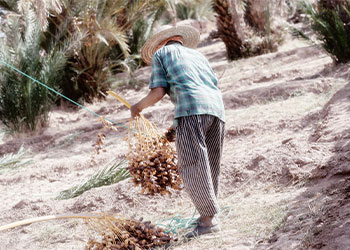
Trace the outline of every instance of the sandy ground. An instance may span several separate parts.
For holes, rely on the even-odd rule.
[[[227,115],[225,143],[222,164],[220,207],[225,208],[220,215],[223,230],[221,234],[196,239],[187,243],[180,242],[170,249],[335,249],[343,250],[350,249],[350,73],[349,65],[334,66],[330,57],[319,48],[291,38],[275,53],[228,63],[225,59],[225,46],[219,41],[209,41],[204,34],[199,50],[207,56],[219,78]],[[191,216],[194,209],[185,191],[175,192],[171,197],[145,196],[127,180],[108,186],[93,189],[75,198],[67,200],[55,200],[60,191],[81,183],[112,159],[116,158],[123,159],[127,149],[125,138],[128,130],[121,126],[118,132],[108,131],[104,148],[108,151],[96,157],[98,164],[91,168],[89,164],[97,134],[103,126],[97,118],[84,110],[73,110],[62,107],[51,113],[49,126],[36,134],[13,137],[3,137],[0,147],[0,155],[17,152],[22,144],[26,151],[26,159],[32,162],[15,169],[8,168],[0,169],[0,225],[24,219],[54,214],[92,212],[107,212],[123,218],[146,218],[154,222],[180,215],[186,218]],[[0,233],[0,249],[8,250],[15,249],[83,249],[89,237],[89,229],[80,221],[70,220],[37,223],[9,230]],[[86,107],[117,122],[127,122],[130,112],[111,96],[104,101]],[[144,112],[145,116],[164,130],[171,125],[173,107],[167,97],[159,103]],[[114,90],[133,103],[148,92],[146,84],[150,74],[150,68],[143,68],[134,74],[133,81],[138,83],[138,89],[120,88]],[[121,78],[116,81],[125,81]]]

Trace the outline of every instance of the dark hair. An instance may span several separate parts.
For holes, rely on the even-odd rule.
[[[172,40],[168,41],[165,45],[165,46],[177,43],[182,45],[182,43],[178,41]]]

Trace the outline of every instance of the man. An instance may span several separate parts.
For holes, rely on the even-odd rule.
[[[196,29],[190,26],[179,26],[169,28],[157,33],[148,40],[142,49],[141,54],[144,61],[148,64],[152,61],[152,73],[150,81],[150,93],[131,107],[131,116],[135,117],[144,109],[158,102],[167,93],[175,105],[175,116],[174,127],[176,131],[176,148],[178,156],[178,168],[186,190],[200,215],[196,228],[185,236],[189,238],[201,235],[220,231],[220,226],[216,217],[219,211],[217,199],[218,193],[218,182],[220,170],[220,161],[222,153],[225,120],[224,109],[221,93],[217,86],[217,79],[206,58],[194,49],[198,44],[200,35]]]

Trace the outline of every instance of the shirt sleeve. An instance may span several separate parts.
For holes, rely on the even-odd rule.
[[[152,59],[152,72],[150,80],[149,88],[152,89],[152,88],[161,87],[168,88],[168,84],[165,71],[164,70],[163,66],[158,56],[154,55]]]

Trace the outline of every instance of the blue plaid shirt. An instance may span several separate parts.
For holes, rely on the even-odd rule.
[[[171,100],[175,105],[175,120],[180,117],[194,115],[207,114],[215,116],[225,122],[224,106],[221,93],[217,86],[218,81],[208,61],[202,54],[195,50],[183,46],[179,44],[171,44],[163,47],[156,52],[152,59],[152,73],[150,81],[150,89],[158,87],[164,87]]]

